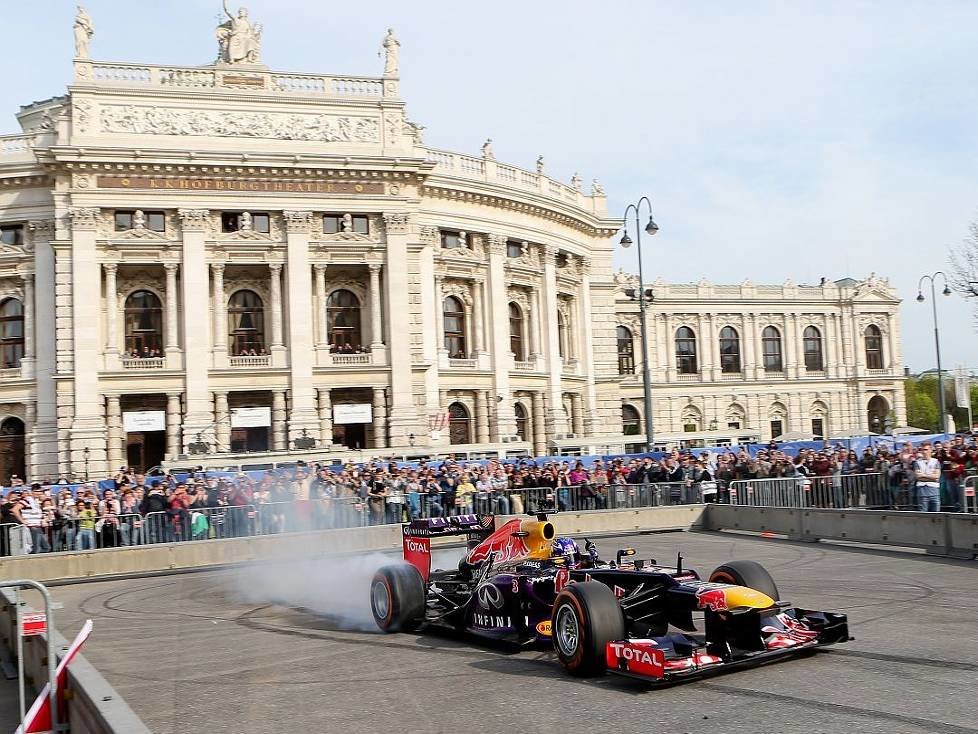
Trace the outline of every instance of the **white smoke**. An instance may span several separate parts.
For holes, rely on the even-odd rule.
[[[302,609],[326,618],[339,629],[378,632],[370,607],[369,593],[371,581],[377,570],[386,565],[401,562],[400,554],[384,554],[375,552],[364,556],[329,557],[280,563],[264,563],[243,567],[237,575],[237,593],[243,602],[273,604],[285,607]],[[433,552],[432,568],[455,568],[464,551],[459,549]]]

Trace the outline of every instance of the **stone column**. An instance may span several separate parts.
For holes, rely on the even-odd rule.
[[[434,244],[437,240],[437,235],[429,228],[425,228],[420,239],[422,246],[418,254],[418,272],[420,291],[420,311],[421,323],[428,326],[421,331],[421,360],[426,366],[423,373],[424,391],[421,406],[423,413],[419,417],[418,445],[430,445],[430,417],[437,404],[440,379],[439,370],[439,307],[436,296],[438,289],[435,280]]]
[[[375,387],[373,391],[373,448],[388,448],[387,425],[387,421],[386,392],[385,388]]]
[[[674,383],[678,372],[677,367],[676,344],[676,331],[678,327],[673,319],[667,315],[663,315],[665,326],[665,334],[667,361],[666,374],[666,379],[668,383]]]
[[[212,348],[209,332],[200,325],[207,315],[210,303],[209,272],[205,242],[210,215],[208,210],[180,209],[180,215],[183,239],[180,285],[181,291],[181,312],[184,354],[189,356],[184,363],[185,385],[183,399],[184,416],[181,439],[184,453],[188,453],[188,444],[196,441],[196,434],[205,432],[211,429],[213,421],[211,394],[208,384],[209,361],[204,357]]]
[[[213,349],[214,367],[227,367],[227,346],[228,326],[226,312],[227,299],[225,293],[224,281],[225,265],[221,263],[212,263],[210,267],[213,286]]]
[[[537,288],[533,288],[530,292],[530,310],[527,317],[530,325],[530,360],[536,363],[539,359],[542,352],[540,330],[540,321],[541,315],[539,294]]]
[[[823,341],[825,349],[824,358],[826,361],[825,367],[826,371],[826,376],[832,378],[838,377],[838,336],[836,322],[836,317],[834,313],[830,313],[825,316],[823,332]]]
[[[472,296],[473,300],[472,319],[474,327],[474,345],[473,356],[477,358],[481,356],[485,351],[483,304],[484,287],[482,279],[474,279],[472,286]]]
[[[579,437],[584,435],[584,417],[582,396],[578,393],[573,393],[571,397],[572,401],[573,419],[572,423],[574,435]]]
[[[545,425],[544,391],[537,390],[532,393],[532,426],[533,432],[532,439],[534,455],[542,456],[547,454],[547,449]]]
[[[488,443],[490,439],[489,422],[489,392],[481,389],[476,392],[476,443]]]
[[[493,389],[493,398],[502,397],[502,401],[496,401],[496,420],[491,432],[492,440],[500,441],[502,437],[516,436],[516,425],[510,379],[510,372],[513,368],[513,358],[510,350],[509,307],[505,270],[506,246],[506,238],[499,235],[489,235],[489,277],[490,355]]]
[[[745,314],[743,320],[743,327],[740,334],[744,352],[744,358],[745,362],[742,367],[743,373],[745,378],[750,380],[756,378],[756,360],[754,332],[756,328],[754,321],[754,317],[750,314]]]
[[[24,288],[23,315],[24,321],[23,327],[24,339],[24,352],[21,364],[23,377],[29,379],[34,377],[35,357],[35,296],[34,273],[25,273],[21,275]]]
[[[785,325],[783,337],[783,345],[782,349],[785,362],[785,370],[786,376],[790,379],[797,379],[799,376],[799,369],[796,346],[798,341],[798,337],[797,314],[791,313],[785,315]]]
[[[563,366],[559,348],[559,334],[557,322],[557,288],[555,259],[560,249],[552,246],[545,246],[542,253],[543,263],[543,276],[541,323],[545,329],[545,358],[549,381],[548,387],[549,401],[546,428],[547,436],[566,433],[567,420],[561,399],[562,391],[561,383]]]
[[[179,318],[177,284],[177,275],[178,263],[164,263],[166,285],[165,290],[166,309],[165,314],[165,321],[164,354],[168,362],[167,366],[172,369],[179,366],[175,360],[180,350],[178,335]]]
[[[228,393],[225,391],[218,391],[214,393],[214,416],[216,445],[214,451],[225,452],[230,452],[231,436],[230,413],[228,399]]]
[[[107,462],[110,473],[116,471],[125,461],[123,450],[125,436],[122,417],[120,396],[116,395],[108,395],[106,399],[107,445]]]
[[[118,323],[118,310],[117,263],[105,263],[103,267],[105,275],[106,332],[106,350],[110,363],[109,367],[113,368],[117,366],[115,361],[118,357],[119,352]]]
[[[272,449],[276,451],[286,450],[288,448],[286,427],[287,417],[286,391],[282,390],[273,390],[272,395]]]
[[[319,423],[320,446],[329,446],[332,442],[332,410],[330,388],[318,388],[318,401]]]
[[[795,341],[794,345],[795,355],[795,359],[797,366],[797,377],[805,376],[807,372],[805,364],[804,347],[804,333],[805,327],[804,322],[797,313],[794,315],[795,327]]]
[[[319,419],[316,394],[313,383],[314,318],[312,300],[312,274],[309,258],[309,244],[313,215],[308,211],[284,211],[286,228],[287,246],[288,318],[288,338],[291,410],[288,419],[288,437],[290,447],[294,440],[302,436],[304,431],[316,441],[319,437]]]
[[[755,327],[753,335],[755,342],[755,349],[757,356],[755,379],[761,379],[765,376],[763,343],[762,336],[763,330],[766,325],[763,317],[759,318],[755,317]]]
[[[384,347],[382,324],[383,302],[380,283],[380,275],[381,265],[374,263],[368,264],[370,285],[371,317],[371,340],[370,349],[372,353],[379,353],[383,351]]]
[[[83,474],[85,470],[84,449],[89,449],[88,464],[89,475],[97,476],[107,471],[106,454],[106,427],[103,401],[99,386],[99,366],[103,346],[94,325],[100,324],[101,285],[100,268],[97,256],[97,229],[101,214],[99,208],[73,208],[68,211],[71,218],[71,246],[70,250],[72,290],[70,294],[72,331],[71,362],[73,366],[74,411],[69,436],[69,450],[67,469],[76,474]]]
[[[448,354],[445,344],[444,323],[444,314],[443,303],[444,299],[443,286],[444,279],[442,275],[436,274],[434,279],[435,287],[435,300],[436,340],[436,352],[439,356]]]
[[[714,382],[720,379],[719,351],[718,334],[716,327],[716,314],[709,313],[705,315],[705,322],[706,328],[705,333],[706,347],[705,351],[708,356],[709,362],[709,370],[704,370],[704,377]],[[704,415],[704,419],[708,421]]]
[[[316,341],[316,348],[319,350],[328,350],[328,344],[329,340],[328,331],[327,299],[325,282],[326,264],[314,264],[315,280],[316,304],[316,316],[315,323],[317,324]]]
[[[54,251],[50,242],[55,233],[55,220],[36,220],[28,222],[28,230],[34,250],[35,315],[34,319],[35,347],[35,362],[32,376],[35,381],[36,414],[28,449],[28,478],[58,472],[59,441],[57,427],[57,407],[55,375],[58,358],[58,340],[62,340],[69,350],[72,344],[72,329],[59,328],[61,324],[70,325],[71,303],[70,295],[72,278],[69,271],[57,278]],[[62,268],[67,267],[70,254],[66,252],[59,257]],[[56,306],[56,302],[62,302],[60,297],[65,298],[63,306]]]
[[[420,433],[416,406],[414,401],[411,353],[411,318],[412,308],[409,302],[408,264],[408,243],[412,227],[410,216],[406,213],[384,213],[386,236],[387,256],[384,282],[388,315],[387,334],[387,345],[391,354],[398,357],[391,360],[390,375],[390,402],[389,435],[391,443],[395,445],[407,445],[409,433]]]
[[[283,267],[281,263],[269,263],[269,269],[271,304],[271,340],[269,351],[271,353],[273,366],[284,367],[284,358],[286,350],[284,345],[283,328],[283,313],[281,275]]]
[[[181,452],[181,394],[177,392],[168,392],[165,421],[166,437],[166,453],[173,461]],[[187,436],[188,442],[195,441],[196,436]]]

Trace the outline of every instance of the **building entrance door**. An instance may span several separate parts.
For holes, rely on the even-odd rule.
[[[166,436],[165,431],[147,431],[145,432],[129,432],[126,436],[126,447],[127,465],[138,472],[142,472],[163,462],[166,449]],[[114,472],[119,467],[110,467],[110,471]]]

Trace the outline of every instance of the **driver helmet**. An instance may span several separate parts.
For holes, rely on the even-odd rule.
[[[565,557],[571,563],[576,562],[579,558],[579,549],[577,543],[572,538],[566,537],[558,537],[553,541],[552,554],[552,558]]]

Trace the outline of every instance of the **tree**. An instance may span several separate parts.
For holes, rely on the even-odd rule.
[[[913,427],[936,432],[939,428],[939,411],[936,400],[936,389],[932,395],[924,389],[921,384],[924,381],[916,378],[906,378],[905,383],[905,389],[908,425]]]
[[[950,278],[952,286],[966,297],[978,298],[978,220],[974,220],[969,225],[969,232],[960,245],[951,249],[950,260]],[[975,317],[978,324],[978,301],[976,301]]]

